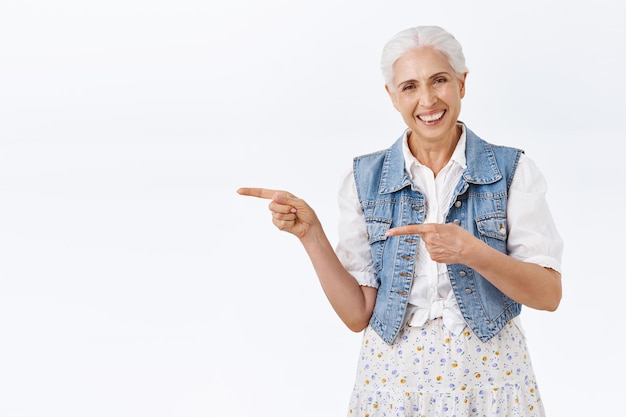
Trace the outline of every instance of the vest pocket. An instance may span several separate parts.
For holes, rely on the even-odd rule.
[[[375,217],[366,217],[365,219],[368,242],[370,244],[374,267],[376,271],[380,271],[382,264],[382,258],[384,246],[387,239],[386,232],[391,226],[391,219]]]
[[[483,240],[491,246],[505,253],[506,253],[507,227],[506,217],[504,213],[493,213],[476,218],[476,224],[478,232]]]

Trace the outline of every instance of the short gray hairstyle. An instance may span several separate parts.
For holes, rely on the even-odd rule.
[[[465,63],[465,58],[460,44],[453,35],[442,28],[437,26],[418,26],[401,31],[391,38],[384,46],[381,58],[381,69],[385,83],[388,87],[393,88],[393,79],[394,75],[393,68],[394,63],[407,52],[424,47],[430,47],[444,54],[448,59],[450,64],[459,78],[469,71]]]

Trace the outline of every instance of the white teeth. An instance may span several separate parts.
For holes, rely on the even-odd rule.
[[[437,120],[441,118],[445,112],[442,112],[440,113],[428,115],[422,115],[417,117],[420,118],[420,119],[426,122],[431,122]]]

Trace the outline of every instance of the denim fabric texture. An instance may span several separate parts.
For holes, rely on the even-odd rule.
[[[426,203],[423,194],[412,183],[406,172],[402,150],[403,134],[390,148],[354,158],[353,167],[358,196],[365,218],[368,238],[379,285],[377,297],[370,325],[386,343],[392,344],[402,326],[414,275],[416,253],[420,235],[409,235],[388,237],[384,234],[389,228],[423,223]],[[502,253],[506,253],[507,227],[506,216],[507,196],[522,150],[491,144],[481,139],[466,127],[466,167],[455,189],[446,220],[457,224]],[[469,328],[482,341],[488,340],[498,333],[506,323],[521,313],[521,305],[505,295],[477,272],[462,264],[447,264],[452,288],[461,312]]]

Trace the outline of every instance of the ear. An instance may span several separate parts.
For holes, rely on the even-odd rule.
[[[466,78],[468,73],[464,73],[462,77],[463,78],[459,78],[460,90],[460,97],[463,98],[464,98],[465,92],[465,84]]]
[[[387,84],[385,84],[385,89],[389,96],[395,109],[400,112],[397,101],[397,96],[394,91],[393,92]]]

